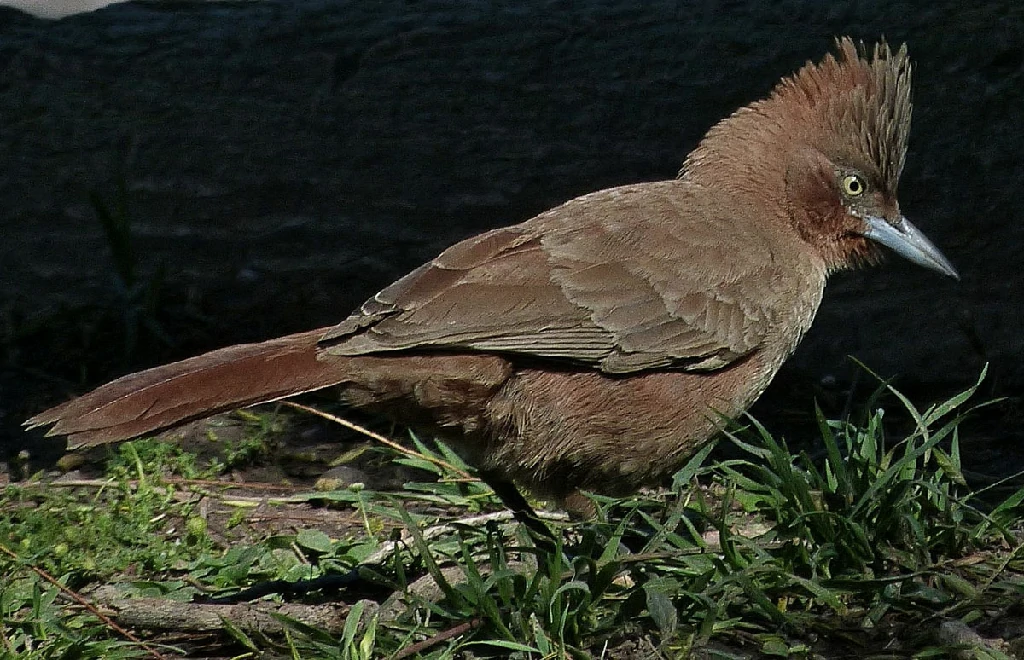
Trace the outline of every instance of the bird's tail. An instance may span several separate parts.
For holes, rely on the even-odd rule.
[[[178,362],[125,376],[77,398],[39,414],[25,422],[28,428],[51,425],[48,435],[67,435],[71,446],[95,445],[124,440],[213,414],[328,387],[344,380],[343,364],[317,360],[317,341],[328,331],[328,327],[255,344],[235,345]]]

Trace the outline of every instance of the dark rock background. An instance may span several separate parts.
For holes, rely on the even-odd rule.
[[[814,1],[628,2],[384,0],[368,2],[270,0],[232,3],[149,2],[125,4],[51,23],[0,7],[0,427],[8,440],[25,440],[17,425],[26,415],[122,372],[206,349],[336,322],[375,291],[460,238],[490,227],[514,223],[578,194],[621,183],[673,177],[685,155],[714,121],[770,90],[779,77],[828,52],[835,34],[908,43],[915,62],[915,124],[900,196],[904,210],[960,268],[960,284],[893,258],[879,269],[835,277],[814,328],[769,394],[771,401],[809,408],[808,391],[839,390],[855,371],[845,359],[849,353],[910,389],[938,396],[973,380],[986,360],[994,366],[989,392],[1016,395],[1023,383],[1024,274],[1021,182],[1024,178],[1024,8],[1014,0],[969,6],[959,1],[822,3]],[[129,221],[133,250],[118,249],[138,289],[161,293],[159,298],[124,291],[97,209]]]

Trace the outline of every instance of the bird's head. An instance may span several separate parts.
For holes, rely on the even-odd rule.
[[[707,177],[729,181],[734,195],[757,196],[769,206],[774,204],[782,221],[790,223],[801,237],[816,248],[831,271],[879,260],[882,244],[913,262],[957,278],[956,270],[935,246],[902,215],[897,197],[898,182],[904,164],[911,117],[911,65],[904,46],[894,53],[883,41],[870,52],[846,37],[837,41],[838,56],[829,55],[819,63],[809,63],[792,76],[782,80],[767,98],[748,105],[713,127],[684,165],[680,176],[698,181]]]

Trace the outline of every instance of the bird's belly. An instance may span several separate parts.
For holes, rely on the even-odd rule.
[[[778,365],[755,354],[721,371],[702,373],[676,371],[648,373],[629,377],[609,377],[595,372],[520,370],[489,403],[487,445],[477,459],[485,468],[500,471],[537,494],[562,498],[579,488],[609,494],[626,494],[643,485],[657,483],[680,468],[690,456],[721,430],[724,418],[735,417],[752,404],[768,384]]]

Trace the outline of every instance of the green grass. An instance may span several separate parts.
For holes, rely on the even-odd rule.
[[[0,504],[0,625],[2,658],[115,657],[152,654],[78,605],[33,569],[40,569],[70,590],[85,591],[114,582],[128,594],[184,601],[200,593],[239,589],[264,580],[300,580],[344,572],[389,546],[375,567],[365,569],[396,595],[384,603],[325,592],[298,599],[305,607],[346,600],[354,604],[334,626],[311,623],[292,610],[273,615],[282,630],[266,632],[229,620],[221,633],[182,632],[168,639],[185,651],[212,647],[251,658],[263,653],[302,658],[464,657],[583,658],[685,657],[699,651],[707,657],[951,657],[1005,658],[1019,651],[1019,640],[997,640],[1000,621],[1016,618],[1024,581],[1019,513],[1024,490],[993,503],[968,487],[961,468],[959,422],[982,406],[972,399],[979,385],[922,411],[884,382],[868,400],[858,420],[828,420],[818,411],[821,456],[796,455],[752,418],[730,428],[727,439],[741,449],[741,457],[708,465],[706,448],[676,475],[672,490],[620,500],[595,497],[602,513],[598,521],[569,525],[565,553],[544,554],[518,528],[506,522],[479,523],[482,513],[501,509],[484,485],[461,477],[466,468],[452,451],[412,438],[416,452],[394,458],[439,478],[390,495],[360,488],[264,496],[258,503],[208,485],[226,463],[201,464],[176,448],[155,442],[128,443],[111,456],[103,486],[72,489],[31,482],[8,487]],[[269,532],[245,521],[258,508],[341,514],[354,507],[358,513],[346,528],[303,526]],[[910,431],[894,439],[883,424],[886,408],[914,420]],[[212,502],[230,513],[211,531],[202,503]],[[260,457],[259,441],[233,449],[233,462]]]

